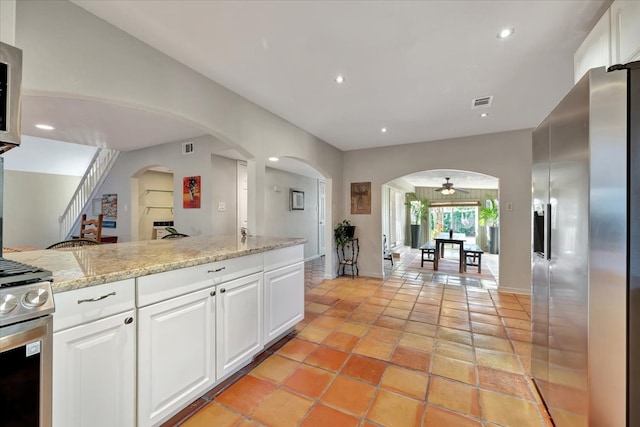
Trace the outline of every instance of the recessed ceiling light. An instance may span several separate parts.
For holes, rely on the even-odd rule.
[[[500,31],[497,36],[498,38],[502,39],[506,38],[510,36],[514,33],[514,29],[512,28],[505,28]]]
[[[54,130],[55,128],[53,126],[45,124],[36,124],[35,126],[40,129],[47,130]]]
[[[336,83],[341,84],[345,81],[345,80],[344,76],[340,75],[337,75],[335,79]]]
[[[279,159],[278,157],[269,157],[268,160],[272,162],[276,162],[280,160]]]
[[[381,128],[381,132],[384,133],[386,133],[388,129],[386,127],[382,127],[384,128]]]
[[[483,118],[488,116],[490,114],[486,112],[485,113],[481,113],[479,116]]]

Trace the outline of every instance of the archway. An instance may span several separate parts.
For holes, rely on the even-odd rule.
[[[422,251],[421,247],[434,246],[436,238],[446,238],[449,231],[462,241],[467,249],[476,244],[483,252],[480,265],[475,267],[467,266],[466,273],[456,274],[456,281],[465,280],[487,287],[497,287],[499,274],[499,234],[491,235],[488,229],[489,223],[483,221],[488,206],[494,203],[499,204],[499,178],[469,170],[433,169],[408,174],[385,183],[382,187],[382,236],[388,236],[387,247],[382,250],[392,258],[383,260],[383,276],[388,277],[400,271],[411,271],[411,275],[417,277],[433,278],[435,267],[430,253]],[[448,256],[461,265],[457,247],[450,250],[442,247]],[[439,264],[439,273],[442,273],[442,262]],[[438,278],[445,280],[442,274],[438,274]],[[424,262],[424,256],[429,262]]]
[[[305,246],[305,261],[322,262],[323,279],[335,277],[332,274],[334,267],[331,210],[332,203],[331,184],[331,177],[310,163],[298,158],[284,155],[279,155],[267,160],[265,170],[265,235],[281,237],[303,237],[307,239]],[[294,192],[297,199],[295,207],[293,198]]]

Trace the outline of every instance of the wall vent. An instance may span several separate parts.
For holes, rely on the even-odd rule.
[[[182,144],[182,153],[183,155],[192,154],[194,150],[194,142],[192,141],[190,142],[186,142]]]
[[[493,96],[484,96],[486,97],[481,97],[473,99],[472,102],[471,108],[474,109],[482,108],[486,108],[490,107],[493,101]]]

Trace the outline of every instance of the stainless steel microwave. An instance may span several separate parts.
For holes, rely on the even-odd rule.
[[[0,42],[0,154],[20,144],[21,140],[21,133],[20,129],[21,119],[21,93],[22,71],[22,51],[16,47]]]

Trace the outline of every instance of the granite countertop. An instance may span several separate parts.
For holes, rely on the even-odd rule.
[[[55,293],[168,271],[272,250],[302,244],[308,241],[303,238],[289,238],[249,236],[243,239],[235,236],[195,236],[177,239],[154,240],[87,246],[71,250],[38,250],[3,254],[5,258],[39,267],[51,271],[54,279],[53,289]]]

